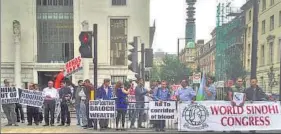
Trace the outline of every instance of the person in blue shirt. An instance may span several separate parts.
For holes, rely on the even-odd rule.
[[[158,91],[154,92],[154,101],[159,101],[157,102],[162,103],[164,101],[169,101],[170,99],[171,94],[170,93],[169,89],[167,87],[167,83],[166,81],[162,81],[161,83],[161,87],[156,90]],[[165,120],[156,120],[154,121],[155,125],[156,131],[166,131],[164,130],[165,124]]]
[[[97,93],[96,97],[97,99],[106,100],[111,100],[113,96],[113,90],[110,86],[110,79],[104,79],[104,82],[102,86],[97,89]],[[101,130],[108,128],[109,120],[107,119],[101,119],[100,118],[99,123]]]
[[[204,92],[205,96],[205,100],[216,100],[216,89],[213,83],[214,81],[214,77],[209,76],[207,79],[207,83],[205,89],[204,87],[205,94]]]
[[[116,94],[117,99],[116,100],[117,113],[116,122],[116,129],[117,131],[121,129],[119,129],[118,130],[120,117],[122,120],[122,131],[125,130],[125,118],[128,105],[127,98],[127,96],[129,93],[130,84],[127,82],[124,83],[124,88],[122,88],[122,82],[120,81],[118,81],[115,86]]]
[[[177,96],[177,100],[181,102],[182,101],[193,101],[196,95],[196,92],[191,88],[193,87],[189,87],[187,82],[186,80],[182,80],[181,83],[181,85],[182,87],[176,91],[175,95]]]

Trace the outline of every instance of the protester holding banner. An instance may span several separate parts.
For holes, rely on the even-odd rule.
[[[2,103],[2,107],[8,121],[8,124],[4,126],[12,126],[14,124],[15,126],[19,126],[18,125],[16,121],[16,116],[15,107],[16,107],[15,103],[3,103],[2,98],[1,99]],[[10,87],[10,83],[6,78],[4,81],[5,86],[4,84],[4,88],[12,88]],[[3,92],[1,90],[1,96]]]
[[[159,101],[157,102],[161,104],[164,101],[169,101],[170,99],[171,94],[170,93],[169,89],[167,87],[167,83],[166,81],[162,81],[161,83],[161,87],[156,90],[158,91],[154,92],[154,101]],[[155,121],[155,125],[156,131],[166,131],[164,130],[165,126],[165,120],[155,120],[154,123]]]
[[[255,78],[251,78],[251,81],[250,82],[251,86],[245,90],[246,100],[249,101],[265,101],[270,99],[257,84],[257,79]]]
[[[116,130],[120,130],[118,127],[119,127],[119,122],[121,117],[122,121],[122,128],[121,130],[124,131],[125,129],[125,118],[128,104],[127,100],[127,96],[129,93],[130,84],[127,82],[124,83],[124,88],[122,88],[122,82],[120,81],[118,81],[115,86],[116,98],[117,96],[116,103],[117,109],[116,126]]]
[[[38,120],[41,124],[43,120],[43,107],[39,107],[41,108],[38,108]],[[36,91],[41,91],[38,84],[33,84]]]
[[[196,93],[193,89],[191,89],[193,88],[188,86],[188,82],[186,80],[182,80],[181,83],[182,88],[181,86],[180,90],[179,88],[175,94],[177,98],[177,100],[181,102],[184,101],[193,101],[195,99]]]
[[[231,103],[233,106],[240,105],[238,106],[243,106],[245,102],[246,98],[246,96],[244,94],[245,88],[243,86],[243,82],[242,78],[237,78],[236,83],[235,85],[230,88],[229,87],[228,94],[228,99]],[[241,103],[240,104],[236,104],[235,99],[235,98],[239,97],[236,95],[240,94],[240,96],[244,96],[241,98],[243,99]]]
[[[39,108],[37,107],[27,105],[27,118],[28,124],[26,125],[32,125],[33,120],[34,118],[34,123],[37,125],[39,125]],[[29,90],[33,90],[33,91],[35,90],[35,86],[32,82],[29,86]]]
[[[213,83],[215,78],[213,76],[209,76],[208,78],[207,76],[207,81],[206,85],[204,89],[205,93],[204,92],[205,96],[205,100],[216,100],[216,89]]]
[[[53,85],[54,84],[53,81],[49,81],[48,84],[48,88],[47,86],[44,90],[43,88],[44,105],[44,115],[45,125],[42,126],[50,126],[48,125],[54,126],[55,111],[56,103],[56,99],[60,98],[59,97],[59,95],[57,89],[54,88]],[[49,113],[51,116],[51,121],[49,121]]]
[[[61,103],[61,124],[58,126],[64,126],[66,122],[66,127],[67,126],[70,126],[71,121],[70,116],[69,106],[68,106],[71,102],[71,98],[72,94],[71,89],[67,86],[66,85],[65,81],[61,82],[61,89],[59,91],[59,96]],[[66,118],[66,121],[65,120]]]
[[[15,104],[16,106],[15,110],[17,118],[17,122],[20,122],[20,120],[23,124],[25,121],[23,109],[21,104],[17,103]],[[21,95],[22,90],[18,90],[19,94],[20,97]]]
[[[110,79],[104,79],[104,82],[102,86],[97,89],[96,99],[107,100],[111,100],[113,96],[113,90],[110,86]],[[108,126],[109,120],[107,119],[101,119],[100,118],[99,123],[101,130],[108,128]]]
[[[137,117],[138,117],[138,128],[145,128],[142,125],[143,116],[144,112],[145,102],[145,95],[150,91],[144,88],[144,82],[142,78],[138,78],[137,83],[138,84],[135,90],[136,107],[136,112],[134,112],[134,115],[131,122],[131,126],[129,127],[134,128],[135,128],[134,124]]]

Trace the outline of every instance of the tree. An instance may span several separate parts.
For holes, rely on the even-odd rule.
[[[156,81],[161,80],[160,75],[160,67],[154,64],[150,72],[151,72],[150,75],[151,75],[150,78],[151,81]]]
[[[170,55],[165,55],[165,57],[163,59],[163,64],[159,66],[153,66],[151,72],[151,79],[154,80],[165,80],[169,82],[177,82],[183,79],[187,79],[190,74],[190,69],[187,68],[184,64],[180,62],[176,56]]]
[[[242,55],[241,57],[241,52],[243,52],[240,47],[235,47],[231,49],[231,53],[230,51],[226,51],[228,52],[228,56],[226,56],[228,63],[227,65],[226,63],[226,75],[227,79],[231,79],[232,80],[236,79],[240,77],[241,77],[243,80],[246,75],[246,71],[243,66]]]

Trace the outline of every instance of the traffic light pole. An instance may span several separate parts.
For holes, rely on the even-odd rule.
[[[141,78],[144,79],[145,75],[145,47],[143,42],[141,45]]]
[[[97,87],[97,72],[98,64],[97,66],[98,62],[98,58],[97,54],[98,56],[97,51],[98,47],[96,46],[98,46],[97,42],[98,38],[97,33],[98,33],[97,24],[93,24],[93,36],[94,40],[93,49],[94,47],[93,56],[93,61],[94,69],[93,73],[94,77],[93,75],[94,79],[94,88],[96,91]]]
[[[257,64],[257,51],[258,35],[258,13],[259,7],[258,2],[257,0],[253,0],[253,22],[252,39],[252,47],[251,64],[251,78],[256,78]]]

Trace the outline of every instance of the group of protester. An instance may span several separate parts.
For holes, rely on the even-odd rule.
[[[101,130],[105,130],[109,128],[109,119],[89,119],[89,100],[93,99],[98,100],[100,99],[105,100],[115,100],[117,113],[116,120],[116,130],[125,130],[125,119],[128,109],[128,95],[135,95],[135,110],[132,112],[133,116],[130,121],[130,128],[135,128],[135,122],[138,118],[137,125],[138,128],[144,128],[142,125],[144,118],[145,97],[147,96],[160,103],[164,101],[177,101],[180,103],[183,101],[189,101],[194,102],[196,97],[196,91],[189,85],[187,80],[182,80],[179,88],[172,90],[168,87],[168,82],[164,81],[153,82],[148,89],[144,87],[144,80],[140,78],[136,80],[137,86],[131,81],[127,81],[123,82],[119,81],[115,83],[114,87],[110,86],[110,79],[104,79],[103,85],[96,89],[95,89],[88,79],[84,81],[79,79],[78,86],[76,86],[72,89],[63,81],[60,89],[55,89],[53,81],[48,81],[48,87],[43,89],[44,105],[43,107],[44,111],[44,118],[45,124],[42,126],[54,126],[56,105],[59,100],[61,110],[60,115],[61,121],[59,126],[68,126],[71,124],[70,111],[70,105],[75,105],[77,120],[77,125],[81,126],[84,128],[91,128],[98,129],[98,122]],[[227,94],[226,99],[231,102],[232,105],[236,105],[233,99],[233,93],[236,92],[244,93],[244,101],[238,106],[243,106],[245,101],[254,101],[273,100],[267,96],[257,84],[257,78],[251,78],[251,86],[247,88],[243,87],[243,82],[241,78],[237,78],[235,86],[227,87]],[[216,95],[217,95],[213,77],[206,77],[207,82],[204,87],[204,95],[205,100],[216,100]],[[8,120],[8,124],[5,126],[10,126],[13,124],[17,127],[16,116],[16,104],[3,104],[2,106],[5,114]],[[33,119],[37,126],[43,119],[42,113],[38,110],[41,108],[27,106],[27,111],[28,125],[32,125]],[[156,131],[165,131],[165,120],[154,120],[150,122],[152,124]],[[30,90],[38,90],[38,85],[32,83],[29,87]],[[9,86],[8,80],[4,81],[5,86]],[[94,93],[93,98],[91,98],[91,93]],[[121,128],[119,125],[121,120]],[[49,114],[51,119],[49,121]],[[24,118],[22,118],[22,119],[24,123]]]

